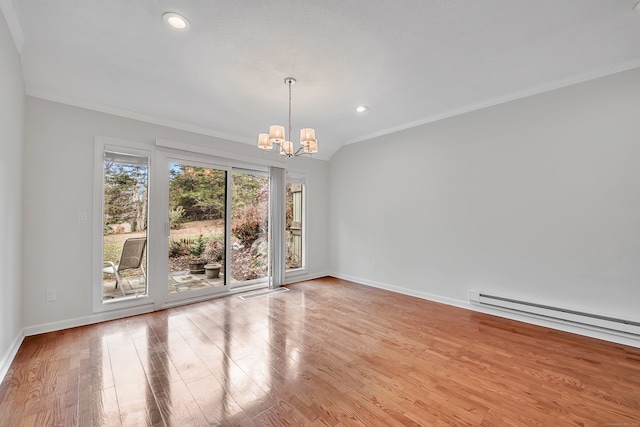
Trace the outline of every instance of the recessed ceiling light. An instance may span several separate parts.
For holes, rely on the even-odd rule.
[[[357,107],[356,108],[356,112],[361,113],[362,113],[368,110],[370,108],[367,106],[362,105]]]
[[[168,12],[163,15],[164,22],[172,28],[178,30],[185,31],[189,29],[190,25],[188,20],[183,16],[173,12]]]

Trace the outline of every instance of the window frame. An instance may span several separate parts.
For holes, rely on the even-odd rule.
[[[154,172],[153,168],[155,163],[155,148],[151,145],[136,142],[104,137],[96,137],[94,148],[94,189],[93,212],[93,251],[92,273],[93,312],[98,313],[137,307],[149,306],[152,311],[154,303],[152,296],[153,290],[149,284],[151,271],[149,260],[149,253],[151,245],[149,240],[151,236],[149,230],[153,222],[151,216],[151,205],[154,198],[151,182]],[[116,151],[121,153],[147,157],[148,176],[147,227],[147,290],[146,294],[109,300],[103,300],[103,282],[102,278],[103,252],[104,195],[104,154],[107,149],[111,151]]]
[[[308,231],[307,222],[307,210],[308,176],[305,171],[299,171],[287,170],[285,180],[285,184],[292,183],[297,183],[302,184],[301,219],[302,246],[301,263],[302,267],[291,269],[285,269],[285,279],[288,277],[294,277],[304,275],[308,273],[307,256],[307,229]]]

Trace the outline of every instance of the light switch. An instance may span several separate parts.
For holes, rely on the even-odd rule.
[[[87,223],[87,213],[85,212],[79,212],[78,215],[78,223],[83,224]]]

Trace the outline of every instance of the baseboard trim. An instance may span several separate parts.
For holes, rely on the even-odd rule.
[[[603,330],[599,330],[586,326],[583,327],[560,320],[553,320],[545,319],[531,315],[519,314],[492,308],[473,305],[469,302],[460,300],[453,299],[411,289],[338,273],[329,273],[330,276],[360,284],[427,300],[499,317],[571,333],[614,343],[626,345],[640,349],[640,340],[633,337],[612,332],[610,333]]]
[[[29,326],[24,328],[24,336],[30,336],[77,327],[134,316],[148,313],[154,311],[154,305],[147,305],[145,306],[113,311],[96,313],[89,316],[67,319],[61,321],[44,323],[42,324]]]
[[[440,296],[433,294],[415,290],[391,285],[384,283],[341,274],[332,273],[331,276],[341,279],[350,281],[368,286],[391,291],[398,293],[445,304],[467,309],[473,309],[473,307],[467,302]]]
[[[18,351],[25,337],[24,330],[21,330],[14,340],[7,352],[2,358],[0,362],[0,382],[4,379]]]
[[[89,316],[67,319],[55,322],[50,322],[36,325],[28,326],[23,329],[23,337],[29,336],[82,326],[148,313],[155,310],[153,305],[146,305],[140,307],[96,313]],[[290,284],[303,281],[311,280],[322,277],[331,276],[330,272],[319,272],[321,273],[303,274],[286,279],[285,284]],[[228,293],[222,293],[215,297],[221,297],[251,290],[265,286],[260,284],[253,287],[249,287],[236,289]],[[167,304],[161,308],[164,309],[188,303],[197,302],[208,299],[210,298],[201,299],[190,301],[183,301]]]
[[[293,284],[295,283],[307,281],[329,276],[336,277],[332,273],[328,272],[321,272],[317,273],[311,273],[298,275],[294,275],[288,278],[285,277],[285,285]]]

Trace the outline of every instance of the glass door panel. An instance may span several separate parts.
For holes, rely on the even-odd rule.
[[[232,176],[231,262],[231,282],[233,287],[255,284],[268,281],[269,242],[268,237],[269,197],[269,175],[247,171],[233,170]]]
[[[226,237],[227,197],[227,170],[179,161],[169,161],[169,195],[168,294],[177,298],[181,295],[198,295],[216,292],[225,288]]]

